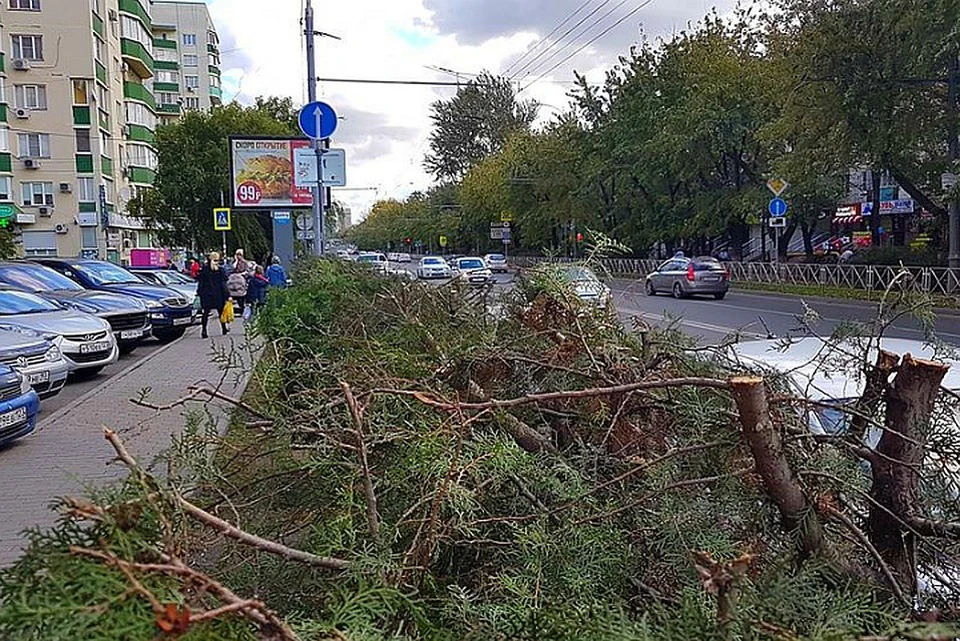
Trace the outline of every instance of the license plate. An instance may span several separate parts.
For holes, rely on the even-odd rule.
[[[142,337],[143,333],[142,328],[137,330],[128,330],[120,332],[120,338],[123,340],[133,339]]]
[[[50,379],[50,372],[48,371],[36,372],[38,373],[29,374],[28,381],[30,385],[36,385],[46,383],[48,383]]]
[[[710,282],[714,282],[718,281],[722,278],[718,276],[708,276],[704,278],[705,281]]]
[[[27,413],[26,408],[23,407],[0,415],[0,428],[5,428],[27,421]]]
[[[100,342],[88,343],[80,345],[80,354],[86,354],[111,350],[112,344],[108,341],[102,341]]]
[[[191,318],[187,317],[188,318],[178,318],[173,320],[173,324],[174,326],[178,326],[187,325],[191,323]]]

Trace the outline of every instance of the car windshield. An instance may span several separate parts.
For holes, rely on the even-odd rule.
[[[564,278],[570,282],[596,282],[599,280],[593,272],[586,268],[579,267],[565,269],[563,273]]]
[[[482,269],[486,266],[483,261],[479,259],[464,259],[459,262],[460,269]]]
[[[382,258],[380,255],[372,254],[370,255],[362,255],[358,257],[358,262],[382,262]]]
[[[37,265],[10,265],[0,267],[0,280],[13,286],[35,292],[44,292],[57,290],[82,291],[83,287],[68,278],[49,268]]]
[[[180,274],[175,272],[157,270],[159,271],[151,272],[160,282],[166,285],[181,285],[193,282]]]
[[[16,315],[59,311],[60,307],[35,295],[29,293],[6,290],[0,291],[0,316],[12,316]]]
[[[693,263],[695,271],[720,271],[724,269],[719,261],[710,257],[706,257],[704,258],[697,258],[693,260]]]
[[[86,277],[97,286],[116,284],[135,284],[144,282],[133,274],[122,268],[107,262],[86,262],[77,264],[70,266],[76,271]]]
[[[427,265],[435,265],[439,266],[445,264],[443,260],[438,258],[425,258],[422,260],[422,264]]]
[[[505,256],[501,254],[492,254],[487,257],[489,261],[503,261],[505,260]]]

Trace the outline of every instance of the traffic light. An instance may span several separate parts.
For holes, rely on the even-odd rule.
[[[413,241],[413,239],[409,237],[405,239],[405,243],[408,245],[411,245]]]
[[[578,243],[582,243],[583,241],[583,234],[579,232],[578,232],[576,236],[577,241]]]

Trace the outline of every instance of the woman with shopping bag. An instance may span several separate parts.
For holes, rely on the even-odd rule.
[[[197,291],[200,299],[202,311],[202,338],[208,338],[207,325],[211,312],[216,311],[221,323],[222,334],[226,335],[230,331],[225,320],[227,304],[230,303],[230,315],[233,311],[227,287],[227,278],[220,264],[220,253],[211,251],[207,261],[201,269],[198,275],[198,286]]]

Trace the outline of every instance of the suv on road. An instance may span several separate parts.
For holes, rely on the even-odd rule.
[[[153,336],[162,342],[170,342],[183,336],[188,326],[194,321],[193,303],[177,291],[168,288],[146,283],[138,277],[121,267],[105,261],[81,259],[49,258],[38,258],[35,262],[45,265],[64,275],[87,289],[124,294],[138,298],[144,302],[150,315]]]
[[[122,353],[131,353],[152,331],[146,305],[139,298],[117,293],[84,289],[81,285],[50,268],[36,263],[21,261],[17,262],[0,262],[0,283],[19,290],[30,292],[69,308],[99,316],[109,323]]]

